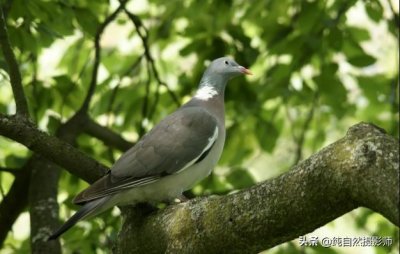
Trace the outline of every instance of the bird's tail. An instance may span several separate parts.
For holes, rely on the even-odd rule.
[[[104,197],[89,202],[83,205],[81,209],[79,210],[70,218],[56,231],[50,236],[49,236],[48,240],[52,240],[56,239],[62,234],[68,230],[73,226],[80,220],[89,217],[94,216],[104,211],[109,208],[107,206],[103,206],[109,199],[109,197]]]

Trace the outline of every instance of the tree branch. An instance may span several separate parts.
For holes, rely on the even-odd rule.
[[[16,113],[28,117],[29,113],[27,101],[24,92],[21,79],[21,75],[19,69],[19,67],[12,49],[9,40],[7,29],[7,24],[4,16],[2,7],[0,5],[0,43],[5,60],[8,66],[11,85],[15,100],[16,106]]]
[[[318,100],[318,91],[316,91],[313,97],[312,103],[305,119],[300,133],[298,138],[296,139],[297,143],[294,162],[293,165],[295,165],[299,163],[303,156],[303,148],[306,132],[308,131],[309,125],[310,125],[314,115],[314,111]]]
[[[118,83],[112,90],[112,91],[108,106],[107,107],[107,124],[105,125],[109,126],[110,122],[110,116],[113,106],[117,93],[122,83],[120,79]],[[144,56],[144,54],[142,54],[136,60],[131,66],[131,67],[127,69],[127,71],[123,73],[120,78],[128,75],[132,72],[136,70],[140,65],[141,61]]]
[[[134,209],[127,210],[123,227],[119,235],[115,253],[195,253],[256,253],[305,234],[360,206],[365,206],[383,215],[394,224],[399,225],[399,145],[398,140],[384,133],[381,129],[366,123],[361,123],[350,128],[346,136],[303,161],[288,172],[278,177],[230,195],[200,198],[148,214],[141,213]]]
[[[389,6],[393,16],[393,22],[394,22],[396,27],[399,28],[400,28],[400,22],[399,15],[400,14],[396,13],[395,9],[391,0],[388,0]]]
[[[11,174],[15,176],[19,174],[21,171],[21,169],[10,168],[4,167],[0,167],[0,172],[6,172]]]
[[[31,227],[31,249],[32,253],[61,253],[60,241],[46,241],[52,232],[59,226],[58,215],[57,191],[60,172],[60,167],[51,162],[43,158],[37,164],[32,167],[31,172],[30,205]],[[87,114],[82,111],[78,111],[74,116],[65,123],[60,126],[56,133],[57,137],[70,144],[74,144],[77,137],[82,131],[86,131],[103,140],[108,144],[116,146],[125,151],[133,145],[126,141],[120,136],[108,129],[99,125],[89,118]]]
[[[0,204],[0,249],[3,244],[6,238],[8,233],[11,229],[15,221],[23,210],[26,208],[28,201],[29,178],[30,174],[30,167],[32,163],[31,159],[20,171],[19,169],[20,174],[16,177],[9,191]]]
[[[151,54],[148,42],[148,31],[138,16],[129,11],[124,7],[124,10],[127,15],[134,25],[139,36],[142,41],[143,46],[146,60],[149,62],[154,76],[158,83],[160,85],[164,86],[167,90],[167,91],[174,102],[178,107],[180,106],[180,102],[176,95],[175,94],[169,87],[166,83],[162,81],[160,77],[153,58]],[[143,33],[141,29],[143,29],[145,33]]]
[[[94,41],[95,53],[95,55],[93,67],[91,80],[89,85],[89,89],[84,101],[81,107],[81,111],[87,112],[91,99],[93,96],[97,82],[98,70],[100,64],[101,52],[100,42],[102,34],[107,25],[113,21],[121,10],[124,9],[127,2],[127,0],[123,0],[125,1],[120,1],[120,4],[117,9],[106,18],[101,24],[97,30]]]
[[[58,139],[39,130],[26,118],[18,116],[19,115],[28,116],[28,108],[25,100],[26,107],[20,106],[19,98],[25,99],[22,88],[21,79],[17,64],[7,37],[5,23],[4,18],[1,17],[4,25],[4,31],[0,28],[0,40],[6,60],[11,58],[10,71],[11,82],[16,102],[18,115],[12,116],[6,116],[0,115],[0,134],[24,143],[27,147],[36,152],[43,154],[53,161],[58,163],[85,180],[91,182],[99,178],[105,172],[106,168],[80,153],[62,140],[72,144],[80,132],[80,126],[87,126],[88,131],[126,150],[130,145],[118,135],[109,130],[98,125],[89,118],[86,113],[97,82],[97,74],[100,61],[100,37],[104,29],[116,16],[127,1],[123,1],[120,7],[103,22],[98,31],[95,40],[96,51],[95,56],[95,65],[93,71],[92,78],[87,95],[80,110],[68,121],[60,127],[57,133]],[[30,160],[28,172],[23,175],[18,176],[9,192],[0,205],[0,220],[2,227],[0,234],[2,244],[17,217],[26,206],[28,201],[27,197],[28,187],[31,186],[30,196],[31,234],[31,245],[32,253],[41,253],[46,252],[61,253],[59,240],[49,243],[45,240],[52,231],[58,224],[57,184],[60,172],[59,167],[47,160],[34,155],[34,159]],[[86,163],[86,166],[67,162],[74,161],[69,155]],[[22,96],[14,91],[16,87],[18,92],[22,92]],[[17,76],[17,84],[15,80],[15,72]],[[13,124],[16,129],[12,130]],[[5,39],[8,44],[4,44]],[[31,178],[28,177],[31,172]],[[32,183],[28,184],[30,179]]]
[[[122,136],[112,131],[106,127],[104,127],[100,125],[91,119],[89,117],[85,125],[84,130],[86,133],[102,141],[108,146],[114,147],[122,151],[125,151],[134,146],[134,143],[126,141]]]
[[[48,236],[52,233],[53,229],[59,226],[58,214],[59,206],[57,202],[58,186],[58,182],[61,171],[59,167],[53,163],[35,154],[35,163],[30,169],[31,178],[30,176],[29,201],[30,223],[31,233],[30,231],[31,252],[32,254],[50,253],[54,254],[61,253],[61,246],[59,241],[47,241]]]
[[[48,242],[48,238],[54,230],[59,227],[58,213],[59,207],[57,202],[58,188],[58,183],[61,171],[59,166],[44,158],[37,156],[37,162],[31,169],[30,190],[29,200],[31,224],[31,253],[61,253],[60,240]],[[86,113],[87,112],[79,111],[76,114],[58,128],[56,132],[56,137],[72,145],[76,143],[76,138],[80,135],[83,130],[83,126],[86,126],[90,119]]]
[[[60,168],[46,159],[41,160],[42,165],[32,169],[30,199],[31,233],[31,247],[32,253],[61,253],[60,242],[56,241],[48,242],[46,238],[51,234],[52,230],[58,226],[58,214],[57,191]],[[122,138],[106,128],[100,126],[90,119],[87,113],[89,105],[95,91],[100,60],[101,52],[100,42],[101,36],[106,26],[115,19],[117,15],[125,5],[127,1],[121,1],[120,6],[110,15],[109,15],[99,27],[94,40],[95,50],[94,67],[93,65],[92,76],[89,86],[88,91],[80,109],[74,115],[74,116],[61,126],[58,130],[56,135],[60,140],[47,135],[46,139],[52,139],[62,144],[62,139],[71,145],[75,143],[76,138],[81,132],[83,126],[90,133],[97,137],[103,138],[114,145],[119,145],[127,149],[127,145]],[[78,166],[80,173],[91,173],[89,169],[82,166]],[[89,181],[97,180],[98,176],[96,176]],[[44,187],[39,183],[45,181]],[[37,186],[41,186],[39,191]],[[30,142],[29,138],[25,140]],[[87,176],[86,180],[90,179]]]
[[[81,152],[68,143],[46,133],[36,128],[31,122],[24,118],[18,117],[18,115],[12,116],[8,116],[0,114],[0,135],[10,138],[24,145],[31,150],[42,155],[51,161],[65,168],[71,173],[88,182],[93,182],[101,177],[108,169],[103,165],[92,159]]]
[[[0,204],[0,223],[2,226],[0,230],[0,247],[5,239],[13,224],[19,215],[27,205],[28,201],[29,173],[32,172],[30,198],[30,213],[32,221],[31,226],[31,248],[33,253],[60,253],[59,241],[47,242],[47,238],[58,225],[58,205],[56,201],[57,193],[57,184],[60,170],[59,167],[47,160],[38,156],[34,156],[22,169],[14,170],[0,167],[0,171],[14,173],[17,177],[12,186],[9,192]],[[56,134],[57,137],[50,136],[40,131],[30,122],[26,118],[15,116],[4,116],[0,115],[0,134],[10,137],[18,136],[18,140],[23,140],[24,144],[36,152],[42,153],[49,158],[63,166],[66,167],[61,160],[63,156],[70,159],[75,157],[86,162],[84,164],[89,165],[94,164],[95,167],[86,168],[81,162],[67,164],[75,171],[69,171],[91,182],[98,179],[103,173],[104,167],[86,157],[69,145],[73,143],[79,133],[83,130],[104,141],[106,144],[114,146],[124,151],[134,145],[126,141],[119,135],[106,128],[99,125],[92,120],[84,113],[78,113],[59,128]],[[67,146],[63,155],[62,151],[56,152],[53,143],[57,143],[57,147]],[[34,188],[40,186],[40,191]],[[11,129],[10,129],[14,124],[18,124]],[[94,174],[97,170],[100,173]],[[42,210],[44,206],[47,210]],[[3,133],[5,130],[7,134]]]

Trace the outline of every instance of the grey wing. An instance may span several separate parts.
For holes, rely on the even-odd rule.
[[[73,201],[78,204],[118,192],[122,190],[143,185],[153,182],[166,175],[173,174],[183,170],[193,164],[209,151],[216,140],[218,136],[218,129],[217,120],[204,109],[196,107],[182,108],[164,119],[147,134],[133,147],[121,156],[111,169],[110,173],[99,180],[78,195]]]

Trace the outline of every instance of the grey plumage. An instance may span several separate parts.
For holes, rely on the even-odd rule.
[[[136,187],[156,180],[163,176],[173,174],[184,167],[188,163],[201,155],[208,142],[208,138],[212,136],[217,126],[217,120],[205,110],[194,107],[183,107],[174,113],[168,116],[157,125],[134,146],[121,156],[112,168],[111,173],[101,179],[80,194],[74,199],[74,203],[79,204],[120,191],[120,187],[129,188]],[[181,137],[185,137],[181,142],[177,142]]]
[[[206,70],[200,83],[199,88],[194,97],[187,103],[163,120],[148,133],[133,147],[123,154],[113,166],[110,172],[83,191],[74,199],[74,203],[84,206],[76,213],[58,230],[48,239],[54,239],[70,228],[81,219],[94,216],[116,205],[133,204],[140,202],[157,202],[175,198],[180,196],[182,192],[190,188],[197,182],[208,175],[216,164],[222,152],[225,139],[224,112],[224,90],[229,79],[240,74],[250,74],[249,70],[239,65],[231,59],[225,57],[214,60]]]
[[[101,205],[105,203],[109,198],[110,197],[102,197],[104,198],[97,199],[91,202],[89,202],[83,205],[73,216],[56,231],[48,238],[48,240],[52,240],[57,238],[62,234],[73,226],[80,220],[85,218],[94,216],[104,211],[105,210],[96,210],[96,208],[101,207]]]

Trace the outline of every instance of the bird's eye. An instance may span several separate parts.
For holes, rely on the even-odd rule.
[[[226,59],[224,63],[226,64],[224,65],[226,65],[230,64],[229,63]]]

